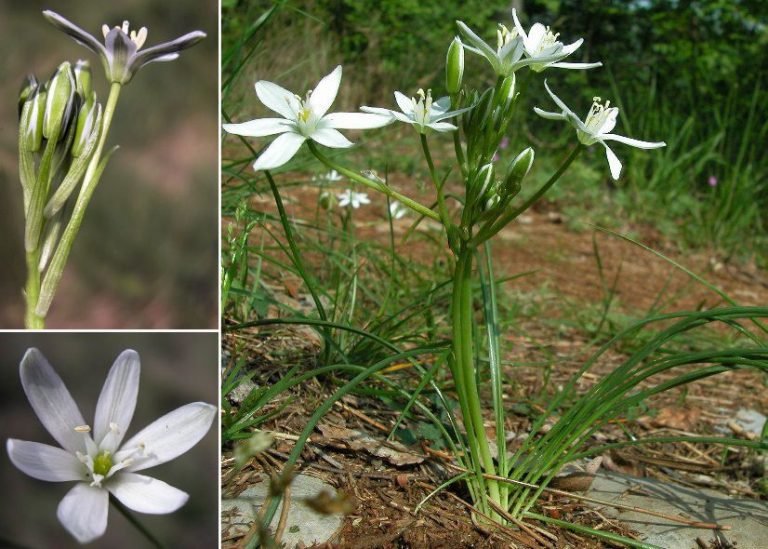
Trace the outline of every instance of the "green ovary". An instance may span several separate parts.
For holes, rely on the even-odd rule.
[[[93,469],[94,473],[106,477],[112,467],[113,464],[110,453],[111,452],[105,451],[96,456],[94,460],[94,467]]]

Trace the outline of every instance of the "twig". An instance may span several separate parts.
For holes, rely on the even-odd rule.
[[[274,537],[275,542],[279,547],[281,540],[287,521],[290,502],[291,490],[290,485],[287,485],[284,490],[281,513],[279,519],[278,525]]]
[[[371,418],[365,414],[339,401],[336,401],[335,404],[344,410],[348,412],[364,422],[386,433],[389,433],[390,429],[379,422]]]

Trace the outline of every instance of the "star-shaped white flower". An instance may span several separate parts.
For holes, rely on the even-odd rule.
[[[526,34],[517,16],[514,8],[512,14],[517,32],[521,37],[523,42],[525,53],[528,58],[530,69],[536,72],[540,72],[549,67],[554,67],[568,69],[589,69],[602,66],[602,62],[588,63],[559,62],[577,50],[583,42],[582,37],[568,46],[557,40],[559,34],[553,33],[550,28],[536,22]]]
[[[535,113],[544,118],[555,120],[564,120],[568,122],[576,129],[578,141],[587,146],[598,143],[604,146],[612,177],[618,179],[622,169],[622,163],[608,146],[605,141],[616,141],[633,147],[645,149],[653,149],[666,146],[666,142],[647,142],[610,133],[615,126],[619,112],[618,108],[609,106],[610,102],[600,103],[600,98],[595,98],[584,122],[565,105],[563,101],[552,92],[545,81],[545,88],[562,112],[558,113],[546,111],[534,106]]]
[[[431,131],[442,132],[455,131],[458,127],[445,121],[471,109],[471,107],[450,111],[451,99],[447,96],[433,102],[430,89],[425,93],[423,89],[419,89],[417,93],[419,99],[409,98],[400,92],[395,90],[394,95],[400,111],[374,107],[362,106],[361,110],[365,112],[396,119],[402,122],[410,124],[421,134],[426,134]]]
[[[495,50],[461,21],[457,21],[457,25],[467,41],[464,48],[482,56],[489,62],[497,75],[505,77],[527,66],[538,73],[549,67],[572,69],[588,69],[598,67],[603,63],[561,63],[563,59],[578,49],[583,42],[583,38],[567,46],[557,40],[558,35],[539,23],[535,23],[527,34],[518,20],[515,8],[512,13],[515,26],[511,30],[500,23],[497,33],[497,46]]]
[[[47,9],[43,14],[49,22],[101,57],[109,81],[126,85],[139,69],[152,62],[165,62],[177,59],[180,51],[196,44],[207,35],[201,31],[193,31],[171,41],[165,42],[143,49],[148,32],[144,26],[137,31],[131,29],[127,20],[122,25],[111,28],[105,24],[102,28],[104,43],[92,35],[59,14]]]
[[[7,440],[7,452],[13,464],[23,472],[36,479],[53,482],[77,481],[58,506],[57,516],[65,528],[82,544],[102,536],[106,529],[110,493],[127,507],[140,513],[163,514],[174,512],[187,502],[188,494],[159,480],[135,473],[171,460],[188,451],[207,433],[216,415],[216,407],[200,402],[185,405],[161,417],[123,443],[124,438],[134,413],[138,391],[140,366],[138,353],[128,350],[120,354],[110,370],[98,400],[93,427],[88,426],[62,380],[39,351],[33,348],[27,351],[20,365],[21,383],[32,407],[43,425],[61,447],[13,439]]]
[[[349,148],[354,144],[340,133],[338,129],[368,129],[381,127],[391,123],[391,117],[360,113],[327,113],[337,95],[342,75],[342,66],[337,66],[330,74],[321,79],[314,90],[308,91],[305,100],[274,83],[266,81],[258,81],[255,85],[256,94],[265,106],[282,116],[282,118],[266,118],[252,120],[244,123],[223,125],[224,130],[230,133],[252,137],[260,137],[280,134],[259,157],[254,164],[254,170],[265,170],[277,168],[288,162],[307,139],[332,148]]]
[[[340,207],[351,207],[354,209],[358,209],[361,205],[370,204],[370,200],[368,197],[367,193],[361,193],[355,192],[350,189],[348,189],[337,195]]]

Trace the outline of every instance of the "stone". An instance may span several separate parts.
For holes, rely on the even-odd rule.
[[[655,479],[637,478],[615,473],[599,472],[587,495],[593,498],[651,510],[663,514],[682,517],[689,520],[730,526],[729,530],[714,530],[694,527],[642,513],[613,508],[609,506],[601,507],[601,514],[617,519],[642,535],[643,542],[667,549],[693,549],[697,547],[696,537],[708,544],[715,539],[735,545],[739,549],[758,549],[768,547],[768,503],[764,501],[738,499],[707,489],[698,489],[661,482]],[[721,543],[724,547],[732,545]]]
[[[302,474],[295,477],[291,483],[290,501],[286,525],[281,540],[285,547],[292,548],[300,544],[307,546],[324,543],[329,540],[341,526],[343,518],[341,514],[328,515],[317,513],[303,501],[307,498],[314,498],[323,491],[335,496],[337,492],[333,487],[314,477]],[[269,485],[269,479],[262,474],[262,481],[250,486],[235,498],[226,498],[222,500],[222,529],[224,537],[243,535],[249,531],[265,500]],[[273,531],[278,523],[283,503],[282,501],[270,525]]]

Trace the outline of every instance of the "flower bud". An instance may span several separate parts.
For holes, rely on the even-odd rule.
[[[35,152],[40,149],[43,137],[43,126],[46,97],[46,93],[41,86],[37,86],[32,92],[23,105],[20,121],[20,147],[27,151]]]
[[[74,76],[69,62],[64,62],[56,70],[48,83],[43,129],[43,136],[48,139],[57,139],[64,135],[73,109],[75,86]]]
[[[503,80],[496,96],[496,104],[506,109],[511,104],[515,97],[516,93],[516,78],[514,73]]]
[[[463,78],[464,66],[464,49],[459,37],[455,37],[448,49],[446,61],[446,86],[447,92],[451,95],[458,93],[460,91]]]
[[[87,101],[91,100],[93,96],[92,81],[92,74],[89,61],[80,59],[76,63],[73,70],[76,86],[76,90],[83,100]]]
[[[83,105],[78,114],[74,139],[71,148],[71,155],[76,158],[80,156],[86,144],[94,131],[98,131],[96,125],[101,113],[101,105],[95,102],[95,97],[92,96],[90,100]]]
[[[504,191],[507,196],[514,196],[520,191],[523,178],[528,174],[532,166],[535,154],[533,148],[529,147],[521,152],[510,164],[510,168],[504,183]]]
[[[318,201],[319,205],[324,209],[329,210],[333,208],[335,200],[335,197],[329,191],[324,191],[319,194]]]
[[[18,106],[19,110],[19,116],[21,116],[22,109],[26,101],[32,94],[38,86],[38,82],[36,78],[33,74],[27,74],[22,83],[19,93],[19,102]]]
[[[476,176],[475,183],[478,186],[477,195],[482,198],[491,187],[494,181],[493,164],[489,163],[480,168]]]

